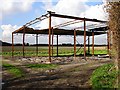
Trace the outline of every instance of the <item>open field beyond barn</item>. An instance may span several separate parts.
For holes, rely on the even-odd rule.
[[[63,56],[68,55],[72,55],[70,56],[74,55],[74,47],[70,46],[69,47],[67,46],[59,46],[58,53],[58,54]],[[36,47],[34,46],[26,46],[25,49],[25,56],[36,56]],[[10,46],[3,46],[2,49],[2,53],[1,51],[0,55],[7,56],[12,56],[12,47]],[[107,54],[107,47],[106,46],[102,46],[100,47],[95,47],[94,54],[96,55]],[[46,46],[42,47],[44,46],[39,46],[38,49],[38,56],[48,56],[48,47]],[[14,49],[14,56],[22,56],[22,46],[15,46]],[[76,55],[82,55],[83,53],[83,47],[79,48],[81,47],[77,47],[76,50]],[[55,53],[57,53],[56,46],[54,46],[53,51],[53,56],[54,56],[58,55]],[[92,47],[90,47],[90,54],[92,54]]]

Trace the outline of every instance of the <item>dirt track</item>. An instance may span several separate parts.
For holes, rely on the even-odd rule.
[[[9,73],[7,76],[4,72],[3,75],[3,80],[5,84],[4,83],[3,88],[91,88],[91,86],[89,80],[90,77],[93,71],[94,70],[98,67],[106,63],[108,63],[112,62],[112,61],[108,59],[104,59],[102,60],[92,60],[82,61],[82,59],[79,63],[75,63],[63,64],[58,67],[57,68],[40,72],[39,71],[39,70],[34,71],[33,69],[29,70],[26,68],[20,63],[14,61],[6,60],[4,61],[15,65],[22,69],[23,69],[26,74],[25,77],[19,78],[9,79],[10,77]]]

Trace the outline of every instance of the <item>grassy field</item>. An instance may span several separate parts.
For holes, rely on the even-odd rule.
[[[66,47],[60,46],[58,51],[59,55],[73,55],[74,53],[74,47]],[[36,56],[36,47],[34,46],[25,46],[25,56]],[[10,46],[3,46],[2,48],[2,52],[0,52],[0,55],[7,56],[11,56],[12,54],[12,47]],[[42,47],[44,46],[40,47],[42,46],[38,47],[38,56],[48,56],[48,47],[47,46],[45,47],[46,46]],[[107,54],[107,50],[105,46],[103,47],[95,47],[94,54],[97,55],[103,54]],[[22,56],[22,46],[15,46],[14,49],[14,56]],[[77,47],[76,51],[77,53],[77,55],[83,54],[83,46],[80,50],[79,48],[81,47]],[[55,46],[54,45],[53,54],[55,57],[57,52],[57,51]],[[92,54],[92,49],[90,46],[90,54]]]

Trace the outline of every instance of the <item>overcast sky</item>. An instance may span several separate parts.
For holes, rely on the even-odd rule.
[[[19,28],[26,23],[36,18],[36,17],[40,17],[41,15],[46,14],[48,10],[51,11],[61,14],[77,16],[82,17],[90,18],[92,19],[107,20],[107,16],[104,9],[105,1],[106,0],[2,0],[0,7],[0,20],[1,24],[0,29],[0,39],[1,39],[6,42],[10,42],[11,44],[11,37],[12,31],[13,31]],[[106,44],[106,38],[107,36],[105,34],[100,36],[95,36],[95,44]],[[69,36],[59,36],[59,43],[73,43],[73,37]],[[47,25],[48,20],[47,19],[42,22],[34,26],[37,28],[48,28],[48,23]],[[44,35],[39,35],[39,42],[40,44],[43,43],[47,44],[48,42],[48,37],[47,35],[43,36]],[[31,35],[26,35],[27,38],[25,40],[26,43],[35,43],[35,36]],[[15,43],[21,43],[22,41],[22,35],[19,34],[14,36]],[[61,23],[66,20],[55,19],[52,23],[52,25]],[[79,36],[78,35],[77,40],[78,42],[82,44],[83,42],[83,37]],[[56,43],[56,37],[54,37],[54,43]],[[77,23],[76,27],[78,25]]]

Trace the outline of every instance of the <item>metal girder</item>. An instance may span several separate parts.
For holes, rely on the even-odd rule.
[[[33,28],[29,28],[27,27],[24,29],[26,29],[25,33],[28,34],[49,34],[48,31],[50,29],[42,29],[38,30],[40,29],[36,29],[34,30]],[[56,35],[74,35],[74,30],[68,29],[53,29],[53,34]],[[84,31],[80,30],[76,30],[76,35],[84,35]],[[102,32],[98,31],[100,32],[94,32],[95,35],[105,34],[107,32]],[[92,36],[92,32],[90,31],[86,31],[86,35],[88,36]],[[23,28],[21,29],[14,32],[15,33],[23,33],[23,29],[25,28]],[[52,34],[52,29],[51,32]]]
[[[95,19],[83,18],[73,16],[63,15],[59,14],[51,13],[51,16],[63,18],[67,18],[71,19],[82,20],[88,21],[97,22],[106,23],[106,21],[99,20]]]
[[[69,22],[62,23],[58,25],[53,26],[53,28],[65,27],[66,26],[78,23],[82,22],[83,21],[73,20],[71,21],[67,21]]]
[[[46,15],[42,15],[42,16],[35,19],[25,24],[25,26],[29,26],[34,24],[47,18],[48,18],[48,14],[44,14]]]

